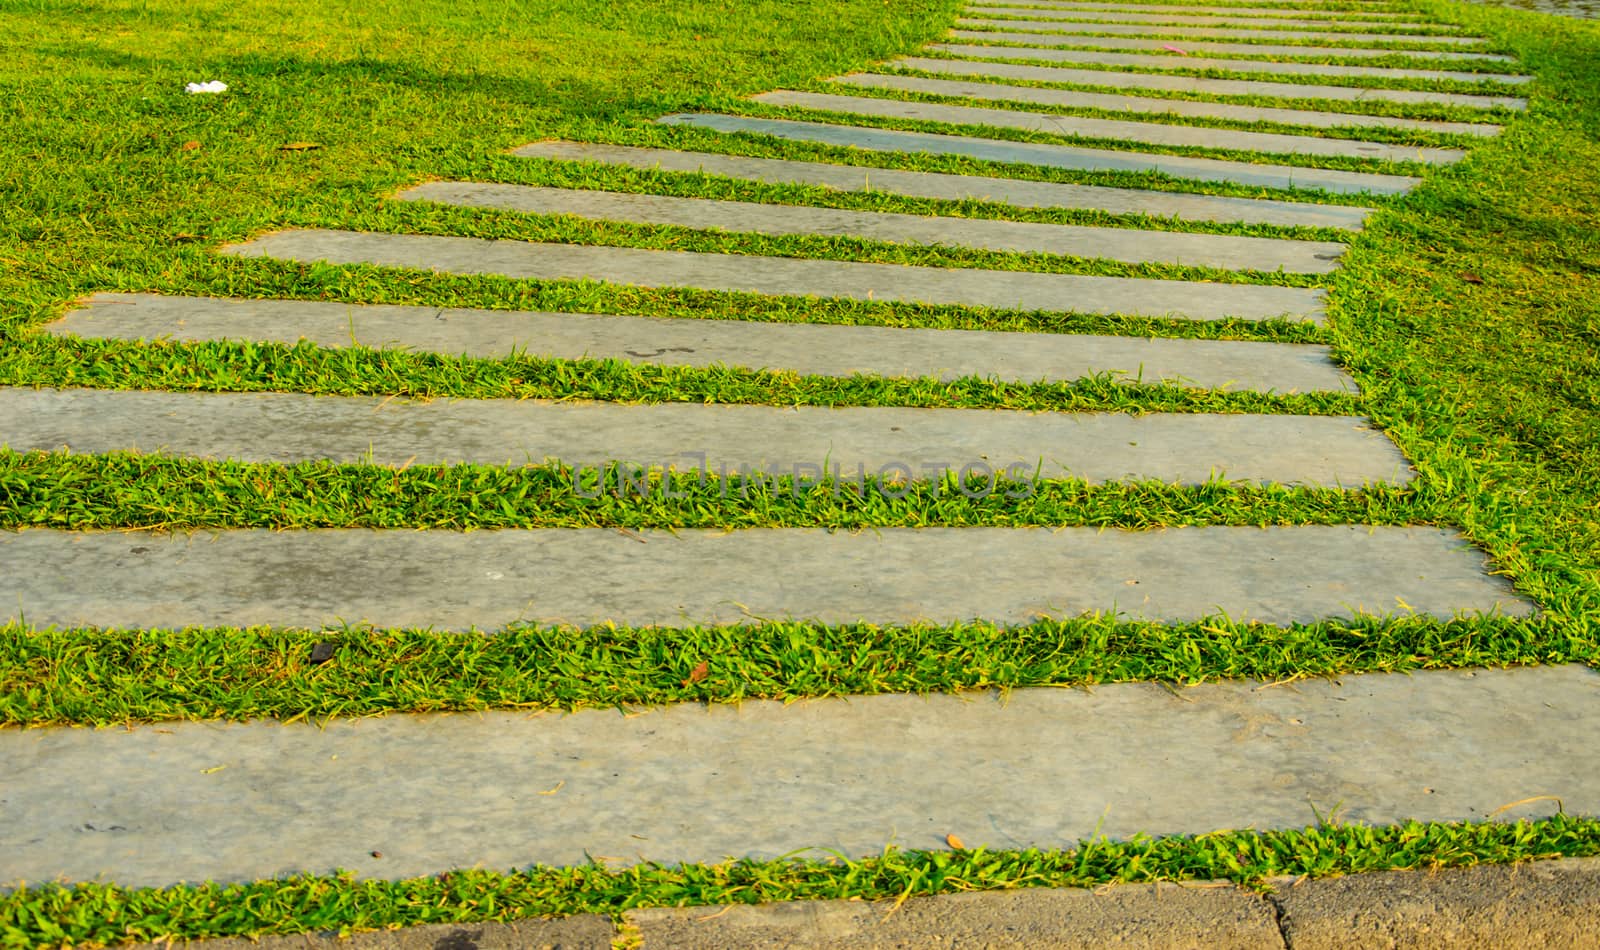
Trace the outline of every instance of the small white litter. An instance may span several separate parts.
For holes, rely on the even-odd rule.
[[[188,83],[185,88],[187,92],[192,94],[199,93],[221,93],[227,91],[228,87],[226,84],[220,81],[210,81],[203,83]]]

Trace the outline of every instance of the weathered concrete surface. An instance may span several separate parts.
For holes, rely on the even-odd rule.
[[[1020,381],[1068,381],[1106,372],[1124,382],[1163,382],[1204,388],[1287,392],[1356,391],[1354,380],[1333,364],[1327,347],[1263,342],[945,330],[794,323],[669,319],[598,314],[471,310],[308,301],[171,297],[131,294],[100,294],[43,330],[53,333],[113,339],[240,340],[293,344],[302,340],[329,347],[364,346],[494,358],[523,354],[570,359],[591,358],[666,365],[765,368],[813,375],[959,378],[972,376]]]
[[[1271,188],[1317,188],[1340,193],[1400,194],[1409,191],[1420,181],[1416,178],[1326,169],[1262,164],[1129,151],[1022,142],[800,121],[717,114],[674,114],[657,120],[667,124],[688,125],[729,133],[740,132],[878,151],[903,151],[962,156],[989,161],[1081,170],[1157,172],[1180,178],[1229,182]]]
[[[904,91],[972,99],[1155,114],[1215,118],[1249,122],[1271,122],[1320,128],[1357,127],[1399,128],[1438,133],[1490,136],[1500,133],[1499,125],[1410,119],[1379,115],[1234,105],[1208,101],[1146,97],[969,81],[934,79],[902,75],[857,73],[830,79],[834,83],[860,88]],[[1397,150],[1396,157],[1408,157],[1403,149]]]
[[[919,57],[899,57],[883,65],[946,75],[984,77],[1078,84],[1118,88],[1148,89],[1220,95],[1280,97],[1286,99],[1312,99],[1354,102],[1376,101],[1415,104],[1443,104],[1485,109],[1498,107],[1520,110],[1526,109],[1526,99],[1517,97],[1477,95],[1363,86],[1333,86],[1253,80],[1212,79],[1168,73],[1134,73],[966,60]]]
[[[567,214],[593,219],[776,235],[847,237],[896,243],[1107,259],[1133,263],[1153,262],[1243,270],[1324,273],[1333,271],[1346,246],[1342,243],[1286,240],[1164,231],[1079,226],[860,211],[788,205],[475,182],[434,181],[398,193],[398,199],[549,214]]]
[[[612,950],[616,930],[610,918],[598,914],[556,919],[524,919],[507,922],[424,925],[394,930],[361,932],[342,937],[335,932],[327,933],[136,944],[124,950],[172,950],[185,947],[207,950]]]
[[[1283,930],[1294,950],[1342,950],[1349,947],[1383,947],[1392,950],[1498,950],[1510,947],[1600,947],[1600,859],[1546,860],[1528,864],[1423,872],[1394,872],[1312,880],[1300,883],[1280,882],[1271,899],[1281,907]]]
[[[1000,32],[996,31],[953,29],[947,35],[952,39],[992,43],[1015,43],[1020,47],[998,46],[989,47],[991,56],[1010,56],[1015,48],[1090,47],[1109,49],[1158,50],[1170,45],[1179,45],[1188,53],[1209,55],[1226,54],[1259,56],[1369,58],[1398,55],[1421,60],[1509,62],[1511,57],[1483,53],[1396,48],[1367,48],[1338,46],[1270,45],[1263,43],[1233,43],[1193,40],[1179,37],[1147,39],[1132,37]]]
[[[1101,37],[1122,35],[1168,37],[1189,40],[1196,38],[1238,40],[1251,44],[1259,40],[1311,40],[1338,43],[1368,42],[1403,47],[1452,46],[1480,46],[1488,41],[1481,38],[1459,36],[1316,30],[1232,28],[1209,29],[1190,26],[1160,26],[1143,23],[1080,22],[1057,20],[994,19],[963,17],[956,20],[955,25],[989,31],[1004,31],[1006,36],[1042,33],[1051,38],[1047,40],[1032,39],[1008,40],[1015,42],[1056,43],[1055,37],[1093,35],[1097,44]],[[1094,45],[1075,38],[1077,45]]]
[[[1308,135],[1254,132],[1157,122],[1103,119],[1070,115],[881,98],[784,91],[775,91],[750,97],[759,103],[849,114],[1008,129],[1136,142],[1153,145],[1231,149],[1283,154],[1349,157],[1442,164],[1457,162],[1466,155],[1463,150],[1410,146]]]
[[[1126,189],[1001,178],[908,171],[872,167],[745,157],[708,153],[547,140],[518,148],[512,154],[522,157],[606,163],[637,168],[716,175],[757,182],[812,185],[845,191],[870,191],[955,201],[970,199],[1008,204],[1024,208],[1077,208],[1187,220],[1317,226],[1359,231],[1371,208],[1197,195],[1139,189]]]
[[[32,529],[0,534],[0,619],[21,618],[36,626],[160,627],[250,625],[319,629],[342,624],[496,631],[517,623],[654,626],[725,625],[783,619],[890,624],[984,620],[1007,626],[1095,611],[1170,623],[1220,615],[1279,624],[1369,614],[1531,613],[1532,607],[1501,578],[1484,574],[1484,558],[1452,532],[1420,527],[1300,526],[1275,528],[1219,527],[1134,531],[1081,528],[885,528],[858,534],[824,529],[650,530],[577,529],[382,531],[358,529],[202,531],[189,535]],[[603,491],[620,495],[609,479]]]
[[[998,472],[1014,465],[1047,477],[1077,477],[1097,482],[1142,479],[1198,484],[1215,477],[1252,482],[1354,487],[1370,482],[1408,482],[1413,474],[1391,441],[1356,417],[1185,413],[1064,413],[887,407],[792,407],[688,403],[628,404],[601,402],[498,399],[413,402],[391,397],[312,396],[292,393],[218,393],[0,388],[0,443],[15,451],[68,449],[76,453],[132,451],[258,462],[324,461],[399,466],[410,464],[536,464],[553,458],[571,465],[600,465],[614,460],[712,471],[750,470],[778,475],[837,465],[848,475],[863,465],[870,474],[897,466],[985,464]]]
[[[1118,947],[1175,950],[1209,947],[1243,950],[1279,950],[1282,944],[1271,904],[1259,896],[1224,882],[1213,884],[1120,885],[1099,890],[1037,888],[1006,892],[976,892],[913,898],[897,906],[894,902],[826,901],[634,910],[624,916],[640,935],[643,950],[702,950],[804,948],[835,950],[929,950],[956,947],[1014,948],[1021,950]]]
[[[612,709],[563,714],[492,713],[279,724],[164,723],[154,728],[1,730],[0,881],[103,879],[134,887],[200,879],[237,880],[346,867],[362,875],[401,878],[472,866],[502,869],[536,863],[717,861],[729,855],[774,856],[814,846],[867,856],[886,846],[939,849],[951,833],[973,848],[1061,847],[1092,837],[1305,827],[1336,807],[1352,823],[1484,819],[1503,805],[1541,794],[1560,795],[1569,814],[1600,813],[1600,677],[1584,666],[1357,676],[1263,688],[1251,683],[1208,684],[1174,693],[1155,683],[1015,691],[1007,696],[892,695],[732,706],[681,705],[624,715]],[[1551,815],[1556,803],[1542,800],[1495,816]]]
[[[273,233],[222,250],[236,256],[412,268],[454,274],[489,274],[537,280],[590,280],[646,287],[674,287],[763,294],[1099,314],[1118,314],[1201,320],[1286,318],[1322,322],[1325,291],[1287,287],[848,262],[732,254],[703,253],[425,235],[305,230]]]
[[[1496,82],[1514,84],[1531,82],[1532,75],[1467,72],[1443,70],[1252,60],[1203,59],[1176,55],[1132,54],[1070,49],[1007,47],[952,43],[926,45],[925,50],[966,57],[1086,63],[1110,65],[1178,69],[1218,69],[1244,73],[1322,76],[1359,76],[1377,78],[1405,78],[1448,79],[1466,82]]]

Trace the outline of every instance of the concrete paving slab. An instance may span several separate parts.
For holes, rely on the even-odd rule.
[[[1049,19],[1002,19],[963,17],[955,20],[955,25],[965,28],[1031,34],[1116,36],[1120,35],[1169,37],[1184,39],[1218,39],[1252,43],[1263,40],[1311,40],[1332,43],[1355,43],[1366,42],[1414,47],[1452,46],[1457,47],[1480,46],[1488,42],[1483,38],[1443,35],[1428,35],[1396,33],[1316,30],[1236,28],[1226,24],[1218,24],[1218,28],[1187,26],[1163,26],[1141,23],[1086,22]]]
[[[1316,188],[1338,193],[1402,194],[1417,186],[1419,179],[1404,176],[1372,174],[1329,169],[1262,164],[1118,150],[1000,140],[811,122],[716,114],[674,114],[658,120],[664,123],[690,125],[728,133],[745,133],[880,151],[903,151],[964,156],[981,160],[1083,170],[1153,171],[1181,178],[1236,183],[1271,188]]]
[[[1355,946],[1415,950],[1438,948],[1577,947],[1600,945],[1600,859],[1541,860],[1527,864],[1450,869],[1433,872],[1387,872],[1311,880],[1295,884],[1280,881],[1271,899],[1282,909],[1283,931],[1294,950],[1335,950]]]
[[[1098,949],[1112,946],[1148,950],[1191,950],[1200,946],[1237,950],[1280,950],[1283,946],[1272,905],[1262,897],[1223,881],[1212,884],[1142,884],[1113,886],[1099,890],[1038,888],[1003,892],[974,892],[912,898],[904,902],[820,901],[710,907],[658,908],[629,911],[624,917],[639,933],[642,950],[701,950],[803,948],[838,950],[927,950],[969,946],[1025,950]]]
[[[1231,60],[1167,55],[1117,53],[1088,50],[993,46],[955,43],[935,43],[923,47],[928,51],[975,58],[1047,61],[1174,69],[1210,69],[1252,74],[1322,76],[1357,76],[1381,79],[1388,78],[1444,79],[1465,82],[1493,82],[1519,84],[1532,81],[1531,75],[1467,72],[1445,70],[1343,65],[1262,60]]]
[[[244,340],[293,344],[302,340],[329,347],[362,346],[494,358],[523,354],[568,359],[591,358],[676,366],[731,366],[829,376],[935,377],[946,381],[972,376],[1025,382],[1074,380],[1105,373],[1122,382],[1162,382],[1203,388],[1286,392],[1357,391],[1355,381],[1332,363],[1328,347],[1257,342],[950,330],[658,318],[598,314],[476,310],[284,300],[246,300],[101,293],[43,330],[51,333],[130,340]]]
[[[1488,96],[1371,87],[1333,86],[1246,80],[1221,80],[1160,73],[1136,73],[917,57],[902,57],[888,62],[887,66],[948,75],[1080,84],[1117,88],[1148,89],[1219,95],[1254,96],[1272,96],[1290,99],[1321,99],[1354,102],[1376,101],[1415,104],[1443,104],[1485,109],[1499,107],[1524,111],[1527,100],[1518,97]]]
[[[1184,220],[1300,225],[1359,230],[1371,208],[1213,196],[902,170],[587,143],[548,141],[520,147],[511,154],[523,157],[604,163],[644,169],[709,174],[756,182],[813,185],[844,191],[869,191],[954,201],[973,200],[1000,202],[1024,208],[1068,208],[1101,210],[1117,214],[1140,214]]]
[[[1214,102],[1101,93],[898,75],[858,73],[835,77],[828,82],[859,88],[903,91],[969,99],[1145,113],[1157,116],[1182,116],[1226,119],[1245,122],[1272,122],[1317,128],[1364,127],[1408,129],[1433,133],[1470,135],[1486,137],[1500,133],[1500,125],[1409,119],[1388,116],[1235,105]]]
[[[1540,792],[1562,796],[1569,815],[1600,812],[1600,747],[1588,740],[1600,727],[1600,679],[1584,666],[1355,676],[1266,688],[1233,681],[1170,692],[1156,683],[1014,691],[1007,696],[891,695],[732,706],[681,705],[624,715],[613,709],[536,715],[521,712],[349,719],[320,724],[181,722],[147,728],[1,730],[0,880],[102,880],[151,887],[179,880],[246,880],[343,867],[368,877],[403,878],[464,866],[503,869],[537,863],[717,861],[731,855],[772,857],[805,848],[832,848],[852,857],[879,853],[885,845],[939,850],[950,833],[972,848],[1062,847],[1096,836],[1193,834],[1228,828],[1303,828],[1341,803],[1346,821],[1483,820],[1501,806]],[[1497,815],[1552,815],[1557,805],[1547,800]]]
[[[1383,10],[1377,5],[1360,5],[1337,8],[1322,8],[1287,5],[1254,7],[1236,6],[1197,6],[1189,4],[1163,4],[1139,2],[1058,2],[1054,0],[1028,0],[1024,4],[1011,3],[1004,0],[989,0],[989,2],[967,3],[966,9],[990,11],[995,8],[1024,8],[1030,11],[1055,12],[1077,15],[1082,11],[1116,11],[1144,16],[1162,16],[1192,13],[1218,17],[1314,18],[1337,21],[1349,18],[1365,20],[1399,20],[1415,17],[1414,13]]]
[[[273,233],[223,250],[238,256],[412,268],[454,274],[491,274],[541,280],[590,280],[646,287],[675,287],[764,294],[1109,314],[1137,314],[1194,320],[1286,318],[1323,321],[1324,292],[1300,288],[845,262],[822,260],[556,244],[440,236],[306,230]]]
[[[1320,17],[1311,12],[1298,16],[1291,10],[1275,9],[1267,16],[1258,11],[1236,11],[1222,7],[1202,16],[1180,12],[1133,12],[1126,9],[1115,10],[1029,6],[1008,6],[969,4],[965,11],[975,17],[1049,21],[1090,21],[1102,23],[1144,23],[1242,28],[1259,27],[1274,29],[1327,29],[1331,27],[1414,32],[1451,29],[1442,25],[1396,19],[1384,20],[1383,15],[1368,16],[1365,11],[1353,12],[1346,18],[1330,18],[1325,14]]]
[[[1408,482],[1413,475],[1393,443],[1358,417],[1227,414],[1046,413],[889,407],[790,407],[685,403],[639,404],[511,399],[411,402],[389,397],[312,396],[294,393],[228,393],[0,388],[0,443],[15,451],[140,452],[273,463],[321,460],[401,467],[410,464],[539,464],[551,459],[586,467],[616,461],[714,472],[748,470],[781,475],[832,470],[922,474],[941,469],[1014,470],[1097,482],[1146,479],[1196,484],[1215,477],[1251,482],[1357,487],[1370,482]]]
[[[1345,250],[1343,243],[1284,240],[1121,228],[1108,228],[858,211],[814,207],[474,182],[432,181],[397,194],[398,199],[645,224],[655,224],[748,233],[859,238],[894,243],[1114,260],[1131,263],[1160,263],[1272,272],[1330,273]]]
[[[1329,57],[1360,59],[1399,55],[1421,60],[1500,62],[1512,62],[1512,57],[1484,53],[1411,49],[1380,49],[1323,45],[1270,45],[1266,43],[1219,42],[1188,39],[1195,34],[1148,39],[1133,37],[1011,32],[953,28],[947,35],[952,39],[988,43],[1014,43],[1023,48],[1073,47],[1138,50],[1165,50],[1168,46],[1177,45],[1189,53],[1210,56],[1222,54],[1291,57]],[[1011,46],[990,48],[1003,50],[987,54],[993,56],[1010,56]],[[1361,41],[1352,33],[1350,42]]]
[[[1126,141],[1165,146],[1228,149],[1276,154],[1348,157],[1447,165],[1465,158],[1464,150],[1397,145],[1366,141],[1293,134],[1266,133],[1157,122],[1117,120],[1017,110],[814,93],[775,91],[750,97],[757,102],[845,114],[997,128]]]
[[[201,950],[612,950],[617,930],[608,916],[585,915],[552,919],[531,918],[502,922],[423,925],[394,930],[360,932],[341,937],[337,932],[188,941],[177,940],[124,946],[124,950],[168,950],[191,947]]]

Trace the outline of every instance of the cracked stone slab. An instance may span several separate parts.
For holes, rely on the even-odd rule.
[[[1227,881],[1117,885],[1093,890],[1034,888],[915,897],[905,901],[802,901],[718,907],[651,908],[626,912],[625,919],[639,934],[642,950],[724,950],[728,948],[827,948],[831,950],[930,950],[952,947],[1003,947],[1009,950],[1099,950],[1106,947],[1138,947],[1144,950],[1190,950],[1197,947],[1225,947],[1231,950],[1283,950],[1273,907],[1267,900]]]
[[[1317,226],[1359,231],[1371,208],[1225,197],[976,176],[898,170],[871,167],[563,141],[547,141],[522,146],[511,153],[519,157],[600,163],[644,169],[705,174],[766,183],[812,185],[843,191],[869,191],[954,201],[975,200],[1004,203],[1023,208],[1075,208],[1188,220]]]
[[[1332,950],[1354,946],[1379,946],[1401,950],[1424,950],[1441,947],[1576,947],[1600,945],[1600,860],[1566,858],[1511,865],[1489,865],[1455,869],[1372,873],[1294,882],[1280,880],[1271,898],[1282,910],[1282,926],[1289,945],[1300,950]]]
[[[490,274],[521,279],[598,281],[644,287],[678,287],[704,290],[1045,311],[1135,315],[1193,320],[1286,318],[1320,323],[1325,319],[1323,291],[1301,288],[919,266],[527,242],[443,236],[314,230],[272,233],[222,250],[236,256],[409,268],[454,274]]]
[[[887,62],[886,66],[947,75],[1089,85],[1105,87],[1161,90],[1216,95],[1280,97],[1286,99],[1321,99],[1354,102],[1376,101],[1415,104],[1443,104],[1486,109],[1500,107],[1517,110],[1526,110],[1526,98],[1480,95],[1358,86],[1329,86],[1272,81],[1212,79],[1165,73],[1136,73],[923,57],[901,57]]]
[[[672,114],[657,121],[667,124],[688,125],[726,133],[748,133],[823,144],[888,152],[903,151],[962,156],[988,161],[1080,170],[1158,172],[1178,178],[1227,182],[1277,189],[1315,188],[1338,193],[1402,194],[1414,188],[1420,179],[1403,176],[1256,163],[1053,144],[1034,143],[813,122],[717,114]]]
[[[1331,156],[1443,164],[1456,163],[1467,154],[1459,149],[1423,147],[1306,135],[1257,132],[1136,120],[1120,120],[883,98],[784,91],[775,91],[751,96],[752,102],[847,114],[1050,133],[1057,135],[1110,139],[1154,145],[1254,151],[1271,154]]]
[[[1079,478],[1094,482],[1153,479],[1197,485],[1216,478],[1248,482],[1357,487],[1369,483],[1406,483],[1414,476],[1393,443],[1359,417],[1180,413],[1066,413],[886,407],[791,407],[686,403],[631,404],[506,399],[410,401],[389,397],[312,396],[294,393],[218,393],[0,388],[0,443],[15,451],[71,451],[78,454],[126,451],[268,463],[315,461],[400,467],[411,464],[540,464],[553,459],[577,467],[619,462],[713,472],[751,471],[816,479],[829,470],[908,477],[949,469]]]
[[[857,73],[829,79],[831,83],[859,88],[913,92],[961,98],[1064,107],[1148,113],[1153,115],[1216,118],[1247,122],[1271,122],[1320,128],[1359,127],[1399,128],[1436,133],[1490,137],[1502,131],[1499,125],[1397,118],[1391,116],[1235,105],[1207,101],[1159,98],[1010,85],[989,82],[961,81],[888,74]],[[1415,149],[1396,148],[1393,157],[1407,159]],[[1039,130],[1050,131],[1051,127],[1042,123]]]
[[[1174,69],[1213,69],[1244,73],[1316,76],[1355,76],[1381,79],[1394,78],[1448,79],[1464,82],[1519,84],[1532,81],[1532,75],[1469,72],[1445,70],[1253,60],[1235,60],[1188,58],[1171,55],[1135,54],[1069,49],[991,46],[953,43],[935,43],[924,47],[928,51],[981,59],[1012,59]]]
[[[1019,689],[1005,695],[885,695],[832,699],[561,713],[500,712],[345,719],[319,724],[180,722],[153,727],[1,730],[0,880],[111,880],[126,886],[162,886],[178,880],[238,881],[346,867],[361,876],[399,878],[475,866],[497,869],[607,861],[712,862],[731,856],[772,857],[814,847],[862,857],[885,848],[943,849],[949,833],[973,848],[1065,847],[1098,836],[1197,834],[1228,828],[1302,829],[1338,806],[1351,823],[1478,820],[1535,792],[1561,796],[1569,815],[1600,811],[1600,677],[1583,666],[1353,676],[1272,686],[1230,681],[1170,691],[1158,684],[1100,685],[1093,690]],[[1541,800],[1492,816],[1547,816],[1558,806]]]
[[[1424,60],[1492,62],[1513,62],[1513,57],[1483,53],[1395,48],[1365,48],[1336,46],[1278,45],[1200,41],[1177,37],[1148,39],[1133,37],[1021,33],[981,30],[952,29],[947,35],[952,39],[995,43],[1020,44],[1016,47],[990,46],[993,56],[1010,56],[1015,48],[1094,47],[1108,49],[1161,50],[1178,43],[1189,53],[1296,57],[1372,58],[1397,55]],[[1178,31],[1193,36],[1193,31]]]
[[[748,202],[491,183],[434,181],[398,193],[397,199],[614,221],[775,235],[846,237],[906,244],[1106,259],[1132,263],[1152,262],[1242,270],[1330,273],[1346,248],[1342,243],[1275,239],[887,213]]]
[[[1029,382],[1063,382],[1105,373],[1122,382],[1160,382],[1193,387],[1277,392],[1358,391],[1355,382],[1332,362],[1329,348],[1317,345],[1186,339],[657,318],[622,315],[481,310],[286,300],[249,300],[100,293],[43,330],[52,333],[102,339],[207,341],[238,340],[292,344],[305,341],[328,347],[362,346],[500,359],[522,354],[563,359],[614,359],[626,362],[695,367],[732,366],[826,376],[934,377],[945,381],[973,377]]]
[[[1485,44],[1487,40],[1475,37],[1409,34],[1231,28],[1209,29],[1181,26],[1168,27],[1138,23],[1078,22],[1058,20],[983,19],[966,17],[955,20],[957,26],[975,28],[979,30],[1031,35],[1039,33],[1047,34],[1048,40],[1030,39],[1029,42],[1055,42],[1057,37],[1093,35],[1097,41],[1104,36],[1122,35],[1168,37],[1184,40],[1196,38],[1250,40],[1309,40],[1343,43],[1367,42],[1393,45],[1397,47],[1425,45],[1474,46]]]
[[[44,330],[90,338],[199,341],[238,340],[292,344],[305,341],[328,347],[362,346],[500,359],[522,354],[563,359],[613,359],[634,363],[698,367],[731,366],[825,376],[933,377],[945,380],[975,377],[1027,382],[1065,382],[1105,373],[1122,382],[1161,382],[1192,387],[1280,392],[1357,391],[1356,383],[1332,362],[1328,347],[1314,345],[1111,336],[951,330],[464,309],[285,300],[245,300],[100,293]]]

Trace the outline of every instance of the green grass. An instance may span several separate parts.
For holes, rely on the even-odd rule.
[[[1389,870],[1426,870],[1594,854],[1600,850],[1600,822],[1557,815],[1547,820],[1484,824],[1408,823],[1377,829],[1326,822],[1305,829],[1267,832],[1223,831],[1196,837],[1095,841],[1067,851],[888,851],[872,857],[609,867],[601,864],[507,872],[471,870],[400,881],[365,880],[351,875],[294,877],[276,881],[234,885],[206,884],[146,890],[103,884],[28,887],[0,897],[0,947],[69,946],[88,948],[160,937],[192,938],[332,931],[344,933],[426,923],[480,922],[593,913],[617,916],[638,908],[852,898],[897,901],[908,897],[1022,887],[1080,887],[1129,882],[1229,879],[1267,890],[1266,879]]]
[[[1414,9],[1491,38],[1539,79],[1526,87],[1403,79],[1396,87],[1529,96],[1527,114],[1495,113],[1508,129],[1404,199],[1380,200],[1183,183],[1162,176],[1044,170],[935,156],[899,156],[653,125],[662,113],[742,108],[740,96],[864,68],[939,35],[955,10],[951,0],[892,0],[880,5],[798,0],[709,5],[633,2],[297,4],[293,18],[255,4],[0,0],[0,122],[0,384],[191,390],[1140,412],[1303,412],[1371,415],[1417,465],[1411,486],[1360,492],[1042,481],[1023,499],[971,499],[922,481],[902,499],[778,491],[749,498],[693,489],[685,499],[573,498],[557,468],[273,466],[163,458],[0,452],[0,527],[658,527],[966,525],[1438,524],[1458,527],[1545,610],[1539,618],[1397,619],[1275,627],[1217,619],[1167,626],[1085,617],[1004,630],[983,623],[907,628],[802,624],[669,630],[517,628],[493,638],[388,630],[0,630],[0,726],[590,706],[1149,681],[1173,683],[1600,660],[1600,73],[1600,29],[1517,12],[1423,0]],[[1220,876],[1255,883],[1269,876],[1468,864],[1600,852],[1600,824],[1560,817],[1535,824],[1347,826],[1098,844],[1073,852],[890,853],[863,861],[481,872],[394,883],[325,878],[142,891],[107,885],[26,888],[0,897],[0,946],[102,942],[623,910],[644,905],[931,893],[967,889]],[[641,314],[673,317],[1327,342],[1362,385],[1362,395],[1277,396],[1114,384],[1104,377],[1060,385],[824,378],[735,369],[695,370],[520,356],[505,360],[236,343],[142,344],[57,338],[34,331],[80,295],[105,290]],[[1329,326],[1165,321],[615,287],[237,259],[213,254],[215,246],[284,226],[376,229],[962,266],[1327,286]],[[757,238],[391,202],[384,196],[429,178],[556,184],[880,210],[1353,241],[1340,272],[1317,279],[794,238]],[[1365,233],[1195,223],[974,202],[946,202],[511,158],[506,148],[551,137],[1055,181],[1378,206]],[[234,87],[222,98],[184,96],[182,83],[217,77]],[[1363,104],[1390,115],[1461,118],[1458,109]],[[1274,82],[1373,86],[1371,79],[1270,76]],[[332,662],[310,663],[317,642],[334,643]],[[1191,65],[1187,74],[1239,78]]]

